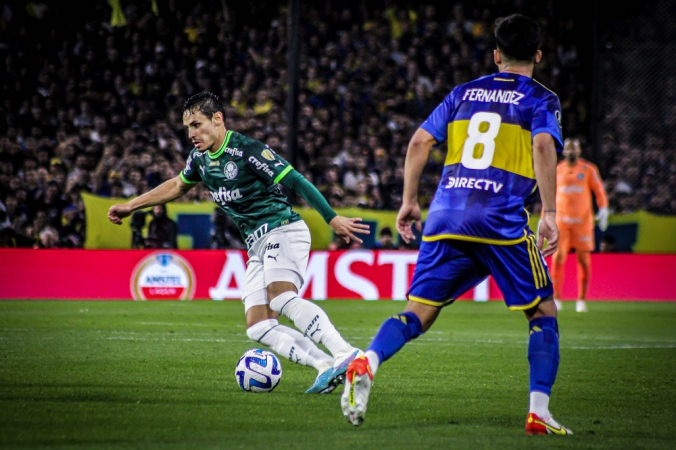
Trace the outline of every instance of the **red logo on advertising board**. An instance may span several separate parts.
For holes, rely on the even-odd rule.
[[[187,261],[176,253],[161,252],[148,255],[139,262],[132,273],[130,285],[133,300],[192,300],[195,289],[195,278],[193,269]]]

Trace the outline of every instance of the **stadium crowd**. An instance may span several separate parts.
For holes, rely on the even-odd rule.
[[[285,156],[287,130],[286,101],[288,87],[286,2],[264,1],[222,9],[222,3],[203,0],[188,3],[171,0],[167,2],[124,2],[113,26],[109,2],[98,2],[77,21],[67,20],[69,4],[8,2],[0,7],[0,77],[3,95],[0,104],[0,246],[47,248],[83,246],[86,233],[82,192],[118,198],[137,196],[179,173],[191,148],[180,117],[182,102],[193,93],[207,89],[221,95],[226,105],[226,127],[261,140]],[[331,205],[395,210],[400,206],[406,145],[414,130],[455,85],[494,71],[492,30],[495,18],[517,11],[535,17],[543,24],[543,62],[537,67],[536,78],[559,95],[563,108],[564,136],[588,134],[590,88],[582,71],[572,12],[557,10],[559,2],[536,2],[529,7],[504,9],[496,0],[450,2],[445,10],[435,4],[387,1],[327,1],[304,4],[302,12],[299,149],[296,168],[320,189]],[[608,186],[612,211],[623,212],[644,208],[659,214],[676,214],[676,203],[668,194],[676,191],[676,172],[667,173],[668,183],[659,183],[653,172],[667,166],[664,140],[654,134],[647,137],[643,152],[622,152],[621,134],[605,139],[600,167]],[[428,206],[439,179],[446,151],[441,146],[434,151],[422,182],[422,207]],[[236,239],[222,238],[228,231],[227,218],[215,216],[214,248],[235,245]],[[208,191],[199,185],[180,200],[191,202],[211,200]],[[631,160],[638,154],[654,162],[645,166]]]

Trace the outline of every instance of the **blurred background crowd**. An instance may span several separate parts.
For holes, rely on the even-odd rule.
[[[179,174],[191,147],[181,121],[181,106],[188,96],[206,89],[221,95],[227,108],[226,127],[261,140],[284,156],[288,126],[285,108],[288,88],[286,2],[258,1],[251,4],[201,0],[190,2],[121,2],[115,25],[111,24],[111,7],[107,1],[93,1],[72,20],[70,3],[6,2],[0,8],[0,246],[39,247],[82,247],[86,233],[81,192],[119,198],[136,196]],[[591,55],[585,43],[592,28],[575,7],[550,0],[504,9],[497,0],[455,1],[439,7],[439,2],[329,1],[302,2],[299,150],[296,168],[318,187],[331,205],[396,210],[400,206],[404,162],[408,141],[418,126],[454,86],[497,70],[493,62],[493,29],[495,18],[517,11],[538,19],[543,27],[543,59],[534,77],[559,95],[563,110],[564,137],[581,137],[586,156],[598,165],[607,187],[613,214],[644,209],[656,214],[676,214],[676,174],[674,155],[658,124],[642,130],[641,145],[629,145],[622,105],[607,104],[604,113],[611,132],[604,133],[600,150],[592,152],[590,135]],[[421,183],[421,207],[427,207],[434,193],[445,156],[445,147],[435,148]],[[240,246],[223,214],[215,213],[212,248]],[[640,20],[634,20],[623,29],[623,37],[651,39]],[[676,100],[676,79],[672,76],[660,101],[673,110]],[[188,202],[210,201],[210,194],[200,185],[180,200]],[[164,222],[161,207],[154,218]]]

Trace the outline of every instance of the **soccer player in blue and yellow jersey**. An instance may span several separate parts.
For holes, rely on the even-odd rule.
[[[109,221],[117,224],[137,210],[175,200],[200,183],[204,183],[214,201],[236,224],[246,245],[249,257],[242,292],[247,328],[247,336],[254,341],[266,345],[281,356],[297,363],[315,368],[320,373],[307,393],[329,393],[341,382],[348,362],[362,352],[345,341],[320,306],[299,297],[298,292],[303,284],[311,244],[309,228],[294,210],[281,190],[280,185],[297,192],[316,209],[336,234],[348,242],[352,239],[362,242],[354,233],[369,233],[369,227],[358,218],[349,218],[337,215],[316,188],[283,158],[267,145],[225,127],[225,110],[219,97],[209,92],[202,92],[189,97],[183,108],[183,122],[194,146],[182,172],[150,191],[123,204],[112,205],[108,213]],[[280,313],[291,320],[300,332],[277,322]],[[331,352],[332,358],[317,347],[320,342]]]
[[[405,241],[414,239],[412,223],[420,230],[421,210],[417,199],[419,180],[433,144],[447,142],[448,151],[441,179],[429,211],[405,311],[385,321],[363,357],[356,358],[348,367],[341,403],[342,412],[353,425],[361,425],[365,414],[372,381],[379,365],[397,353],[405,344],[428,330],[442,309],[491,274],[500,288],[509,309],[523,311],[529,321],[530,409],[526,422],[527,434],[571,434],[551,417],[548,406],[559,363],[557,311],[552,299],[553,289],[544,257],[556,251],[558,237],[555,202],[557,152],[562,148],[559,98],[532,78],[534,67],[543,57],[539,48],[540,28],[536,22],[519,14],[496,20],[494,60],[500,72],[456,87],[432,113],[411,138],[406,158],[404,193],[396,227]],[[544,213],[536,238],[528,227],[528,214],[524,208],[539,187]]]

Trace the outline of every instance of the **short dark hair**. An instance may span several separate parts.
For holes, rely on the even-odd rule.
[[[513,14],[506,17],[496,19],[495,36],[497,49],[508,59],[517,61],[530,62],[534,61],[540,42],[540,26],[536,21],[520,14]]]
[[[225,109],[219,96],[209,91],[204,91],[193,95],[187,99],[183,106],[182,112],[184,113],[188,111],[192,113],[199,111],[203,113],[207,118],[211,119],[216,112],[221,112],[225,119]]]

